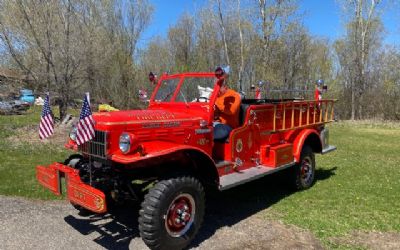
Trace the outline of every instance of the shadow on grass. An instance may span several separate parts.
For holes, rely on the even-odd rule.
[[[315,174],[315,178],[316,182],[321,181],[322,181],[329,178],[334,175],[335,175],[335,170],[336,172],[337,168],[336,166],[329,169],[316,169]]]
[[[223,192],[212,193],[207,196],[207,205],[204,222],[199,232],[189,247],[196,247],[202,242],[210,238],[220,227],[231,226],[258,212],[268,208],[288,196],[295,192],[288,187],[287,178],[288,171],[283,171]],[[68,215],[64,220],[83,235],[88,235],[95,232],[101,235],[93,240],[98,244],[108,249],[129,249],[129,245],[132,239],[139,237],[138,224],[139,204],[130,204],[113,210],[111,213],[102,216],[96,215],[85,217]],[[336,167],[329,169],[317,169],[315,173],[316,182],[325,180],[334,175],[337,168]]]

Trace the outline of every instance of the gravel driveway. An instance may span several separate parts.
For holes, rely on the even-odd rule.
[[[120,209],[112,214],[108,214],[103,217],[92,216],[86,217],[80,216],[76,210],[65,201],[39,201],[12,197],[0,196],[0,249],[106,249],[148,249],[140,238],[137,229],[137,220],[138,208],[133,206]],[[239,207],[226,209],[226,205],[236,205],[227,203],[223,200],[215,199],[207,209],[205,221],[197,237],[190,247],[194,249],[302,249],[322,249],[320,242],[310,233],[295,227],[284,225],[276,221],[265,220],[258,209],[248,212]]]

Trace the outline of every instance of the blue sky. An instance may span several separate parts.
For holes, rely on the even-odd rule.
[[[332,41],[344,34],[344,23],[341,19],[341,7],[338,5],[337,0],[299,0],[300,11],[305,14],[304,21],[305,26],[308,28],[312,35],[318,36],[330,39]],[[192,1],[182,0],[150,0],[154,6],[155,10],[151,24],[144,34],[142,38],[141,44],[145,44],[153,37],[158,35],[165,36],[169,27],[175,24],[180,15],[186,11],[192,12],[201,7],[207,0],[196,0]],[[389,44],[400,45],[400,17],[397,13],[400,12],[400,8],[397,8],[397,12],[395,6],[391,6],[386,9],[382,19],[386,29],[385,43]]]

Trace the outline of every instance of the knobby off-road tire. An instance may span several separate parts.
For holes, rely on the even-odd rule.
[[[300,162],[299,163],[295,165],[293,179],[294,177],[294,188],[297,190],[304,190],[309,188],[314,184],[315,176],[315,170],[316,166],[315,161],[315,157],[314,152],[313,152],[311,147],[307,145],[304,145],[301,152]]]
[[[141,237],[147,246],[151,249],[181,249],[187,246],[196,235],[203,221],[205,206],[205,198],[204,189],[202,185],[196,178],[188,176],[182,176],[158,182],[149,192],[142,203],[139,215],[139,228]]]

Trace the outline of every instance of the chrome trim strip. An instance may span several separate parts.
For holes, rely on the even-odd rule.
[[[108,132],[95,130],[95,137],[91,140],[79,146],[78,147],[79,151],[90,156],[97,157],[97,158],[106,159],[107,157],[107,142]]]
[[[217,162],[216,165],[217,168],[221,168],[227,166],[234,165],[234,164],[233,162],[225,161],[219,161],[221,162]]]

